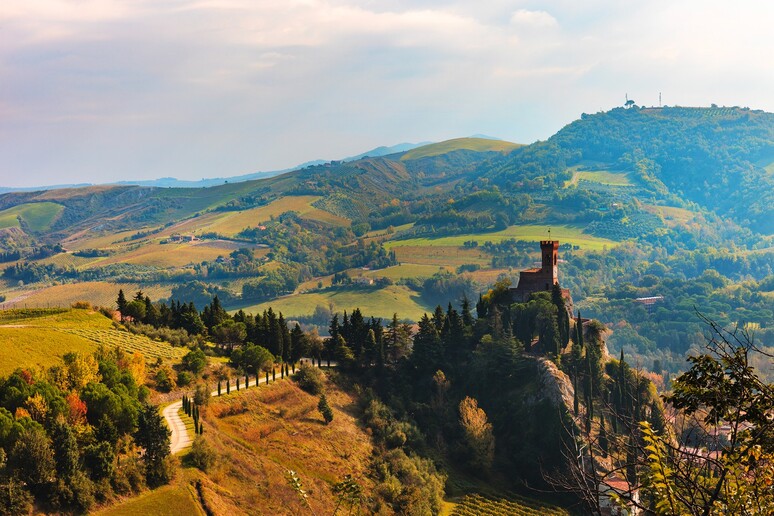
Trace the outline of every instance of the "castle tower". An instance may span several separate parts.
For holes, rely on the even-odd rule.
[[[541,276],[545,278],[547,282],[551,282],[546,286],[546,290],[550,289],[551,286],[558,283],[558,254],[559,242],[555,240],[540,241],[542,259]]]

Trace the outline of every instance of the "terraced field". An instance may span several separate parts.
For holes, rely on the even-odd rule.
[[[451,512],[451,516],[569,516],[569,512],[562,508],[520,495],[510,493],[505,496],[498,496],[474,494],[466,495]]]
[[[159,358],[163,360],[180,358],[186,350],[182,348],[176,348],[165,342],[154,342],[144,336],[136,335],[113,328],[112,321],[99,313],[88,310],[23,309],[0,311],[0,376],[5,375],[20,367],[37,367],[46,368],[59,363],[64,355],[70,352],[90,353],[96,349],[98,345],[117,346],[128,352],[140,351],[149,361]]]
[[[184,348],[176,348],[165,342],[154,341],[143,335],[137,335],[124,331],[112,329],[106,330],[71,328],[64,328],[57,331],[77,336],[96,343],[119,348],[129,353],[140,352],[148,359],[180,359],[188,350]]]

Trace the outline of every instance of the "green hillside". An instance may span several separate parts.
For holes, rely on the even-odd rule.
[[[34,203],[22,204],[11,208],[0,211],[0,228],[21,227],[25,225],[30,231],[39,232],[49,230],[56,218],[64,211],[64,206],[53,202],[38,202]],[[21,218],[21,225],[19,220]]]
[[[427,145],[410,150],[401,156],[401,160],[406,161],[429,157],[437,156],[459,150],[466,150],[478,152],[497,152],[506,153],[522,146],[518,144],[505,141],[480,138],[457,138],[437,143]]]
[[[143,289],[154,300],[171,297],[204,306],[215,294],[228,309],[260,310],[275,303],[290,317],[310,316],[317,305],[344,310],[359,305],[374,315],[416,318],[438,301],[475,299],[497,279],[518,281],[518,272],[540,260],[536,241],[550,237],[560,241],[560,283],[571,290],[577,307],[619,328],[611,338],[612,346],[626,345],[650,363],[655,359],[678,369],[683,353],[701,338],[691,306],[698,305],[725,323],[761,324],[759,335],[764,345],[774,345],[774,335],[764,297],[772,270],[774,177],[768,168],[774,155],[774,114],[736,108],[615,109],[581,117],[545,141],[525,146],[494,140],[463,138],[426,146],[402,154],[316,165],[266,179],[196,189],[105,186],[0,195],[4,229],[0,229],[0,290],[7,306],[65,305],[79,298],[110,305],[118,288]],[[643,315],[635,298],[664,295],[664,306]],[[359,288],[359,275],[374,280],[373,288]],[[699,291],[688,287],[693,281],[703,285]],[[21,213],[27,235],[17,225]]]

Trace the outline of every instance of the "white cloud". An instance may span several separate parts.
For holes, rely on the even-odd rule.
[[[314,158],[336,158],[382,144],[486,133],[525,142],[547,137],[583,112],[593,112],[622,102],[625,93],[643,103],[656,103],[660,90],[669,104],[737,104],[774,110],[774,68],[766,66],[774,46],[768,32],[774,5],[741,0],[731,5],[717,1],[619,3],[612,0],[573,1],[495,0],[479,4],[457,0],[295,0],[4,0],[0,5],[0,186],[14,181],[61,182],[64,173],[75,181],[167,176],[222,176],[282,167]]]
[[[552,15],[545,11],[540,10],[532,11],[525,9],[519,9],[513,13],[510,19],[511,24],[518,26],[525,26],[537,28],[552,28],[558,26],[558,22]]]

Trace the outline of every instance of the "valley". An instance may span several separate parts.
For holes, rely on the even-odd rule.
[[[558,473],[589,474],[610,485],[635,485],[647,469],[646,437],[666,448],[688,437],[668,428],[676,419],[659,394],[675,396],[686,414],[701,418],[679,402],[694,357],[707,348],[707,333],[755,340],[746,363],[763,383],[774,377],[769,353],[774,349],[774,243],[772,179],[765,157],[774,152],[774,114],[737,108],[634,108],[584,115],[547,140],[528,145],[478,138],[460,138],[385,155],[316,164],[272,177],[200,188],[98,186],[0,194],[0,448],[8,448],[16,472],[24,435],[55,444],[57,433],[71,431],[82,469],[62,470],[62,451],[51,450],[55,473],[32,478],[19,490],[20,504],[45,510],[99,510],[99,514],[141,514],[153,507],[203,514],[322,513],[332,507],[376,513],[511,514],[575,514],[598,497]],[[183,398],[197,400],[194,415],[183,415],[193,446],[172,457],[167,452],[159,406],[176,409]],[[518,299],[514,293],[523,271],[540,275],[551,269],[540,247],[555,241],[557,283]],[[302,357],[336,364],[319,377],[298,366]],[[103,413],[122,423],[113,430],[96,416]],[[692,431],[713,432],[712,424],[693,421]],[[62,488],[64,478],[74,479],[78,492]],[[72,396],[84,398],[85,416]],[[215,384],[224,395],[209,398]]]

